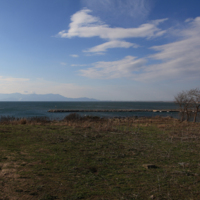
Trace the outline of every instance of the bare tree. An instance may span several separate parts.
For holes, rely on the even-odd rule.
[[[179,105],[179,109],[181,117],[181,121],[183,121],[185,118],[185,114],[186,116],[186,120],[188,121],[191,115],[191,101],[192,101],[189,91],[183,91],[179,93],[174,97],[175,99],[175,103]]]
[[[200,110],[200,89],[198,88],[194,89],[191,89],[188,94],[189,94],[191,101],[192,105],[192,109],[194,113],[194,118],[193,122],[196,122],[196,120],[198,113]]]

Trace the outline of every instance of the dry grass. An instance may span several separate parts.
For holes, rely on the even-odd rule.
[[[199,160],[200,142],[200,123],[184,122],[169,117],[135,118],[121,118],[103,119],[96,117],[82,117],[76,115],[65,118],[63,121],[50,121],[46,119],[22,119],[6,118],[1,121],[0,130],[0,199],[6,200],[25,199],[41,200],[54,199],[89,199],[121,199],[125,200],[134,199],[141,200],[145,199],[168,200],[191,199],[196,200],[200,199],[200,164]],[[145,167],[150,165],[154,168]]]
[[[51,120],[47,117],[46,116],[42,117],[38,117],[22,118],[16,118],[12,116],[1,116],[0,119],[0,123],[1,125],[5,124],[4,125],[6,124],[8,125],[10,124],[15,125],[30,124],[40,124],[40,125],[49,123]]]

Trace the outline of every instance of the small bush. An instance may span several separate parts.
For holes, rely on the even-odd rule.
[[[46,123],[51,121],[49,117],[43,116],[38,117],[40,116],[35,116],[37,117],[32,117],[28,119],[28,120],[29,123],[33,122],[38,123]]]
[[[26,124],[27,123],[27,119],[23,118],[19,120],[19,123],[22,124]]]
[[[75,113],[71,113],[63,119],[65,120],[63,121],[78,121],[82,119],[82,118],[79,114]]]
[[[4,124],[5,123],[9,123],[14,121],[17,119],[13,116],[0,116],[0,123]]]
[[[97,116],[85,116],[81,118],[84,120],[88,120],[94,122],[95,121],[99,121],[103,119]]]
[[[17,124],[21,124],[36,123],[46,123],[51,121],[50,118],[45,116],[39,117],[38,116],[29,118],[16,118],[13,116],[0,116],[0,124],[10,124],[10,123],[14,124],[12,123]]]

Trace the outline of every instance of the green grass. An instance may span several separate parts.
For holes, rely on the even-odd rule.
[[[200,199],[200,167],[199,154],[200,150],[199,133],[199,127],[198,123],[194,126],[192,123],[182,124],[176,121],[174,125],[172,119],[158,122],[165,128],[159,128],[158,123],[154,121],[150,123],[148,118],[142,121],[136,120],[132,123],[124,121],[112,125],[112,127],[108,128],[108,121],[101,122],[103,127],[105,123],[107,128],[97,128],[94,121],[85,127],[86,122],[81,122],[70,124],[62,122],[48,123],[40,125],[36,124],[14,125],[9,124],[0,126],[0,199],[36,199],[40,200],[53,199],[69,200],[80,199],[172,199],[188,199]],[[146,169],[143,164],[155,164],[157,168]],[[144,125],[148,122],[148,126]]]

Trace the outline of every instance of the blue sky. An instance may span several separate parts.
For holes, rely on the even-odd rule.
[[[69,97],[87,97],[102,100],[126,101],[173,100],[174,95],[183,90],[199,87],[200,81],[200,1],[194,0],[107,0],[21,0],[0,1],[0,52],[1,56],[0,63],[0,93],[13,93],[17,92],[25,94],[35,93],[40,94],[54,93]]]

